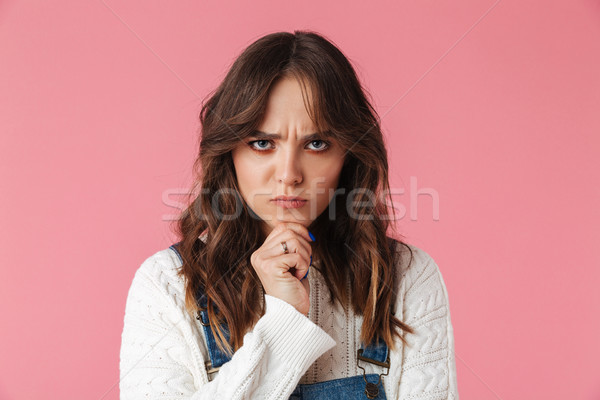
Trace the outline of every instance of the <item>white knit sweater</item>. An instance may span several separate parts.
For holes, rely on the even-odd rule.
[[[337,303],[333,308],[328,301],[329,293],[322,276],[315,268],[310,268],[308,277],[310,284],[310,310],[307,318],[286,302],[265,294],[266,313],[244,337],[243,344],[209,381],[204,362],[209,359],[202,327],[199,321],[184,310],[184,281],[175,274],[182,263],[171,249],[164,249],[147,258],[135,274],[127,299],[120,355],[120,383],[121,399],[288,399],[298,383],[313,383],[363,374],[356,363],[362,317],[354,314],[350,308],[345,310]],[[405,266],[411,255],[404,246],[397,246],[402,256],[396,316],[415,329],[415,334],[405,334],[408,347],[397,341],[395,350],[390,352],[391,367],[388,375],[382,378],[387,399],[458,399],[454,353],[454,341],[446,288],[437,264],[426,252],[410,244],[414,258],[410,266]],[[367,373],[385,373],[385,368],[360,361]]]

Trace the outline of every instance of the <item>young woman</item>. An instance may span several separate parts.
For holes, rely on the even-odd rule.
[[[127,299],[120,357],[121,399],[457,399],[453,333],[445,284],[436,263],[425,251],[389,236],[391,215],[385,198],[389,190],[387,155],[377,114],[365,94],[349,61],[333,43],[313,32],[271,33],[255,41],[236,59],[226,77],[201,108],[201,146],[196,163],[197,181],[192,200],[177,224],[180,241],[148,258],[136,272]]]

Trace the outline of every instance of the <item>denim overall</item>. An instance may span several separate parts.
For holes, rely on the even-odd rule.
[[[365,374],[364,368],[357,364],[363,371],[363,375],[354,376],[310,384],[298,384],[288,400],[313,400],[324,399],[335,400],[370,399],[387,400],[381,380],[381,376],[377,374]],[[221,366],[232,358],[227,354],[221,351],[218,347],[210,325],[206,308],[207,299],[203,292],[199,289],[197,299],[200,310],[197,317],[203,327],[210,360],[205,362],[206,371],[209,376],[218,371]],[[357,361],[369,362],[380,366],[387,367],[387,372],[380,375],[386,375],[389,371],[389,363],[388,348],[383,340],[379,344],[375,340],[365,348],[361,347],[357,352]],[[221,326],[226,340],[230,339],[230,333],[227,325],[224,321]],[[177,243],[169,247],[176,253],[180,260],[183,260],[176,248]]]

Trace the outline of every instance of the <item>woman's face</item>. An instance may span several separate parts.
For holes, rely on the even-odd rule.
[[[255,135],[244,140],[232,152],[232,156],[238,183],[242,196],[251,209],[263,220],[263,230],[267,236],[278,222],[297,222],[307,227],[324,211],[335,194],[344,160],[344,152],[338,144],[320,135],[313,136],[316,130],[305,108],[300,85],[295,78],[286,78],[278,80],[271,89],[264,118]],[[293,197],[303,200],[298,202],[276,200],[278,196]]]

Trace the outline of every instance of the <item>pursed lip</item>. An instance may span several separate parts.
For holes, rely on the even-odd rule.
[[[300,197],[286,196],[279,196],[271,200],[276,201],[306,201],[306,200]]]

